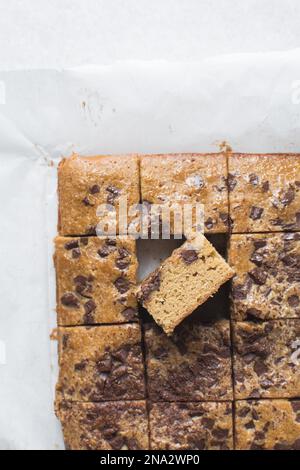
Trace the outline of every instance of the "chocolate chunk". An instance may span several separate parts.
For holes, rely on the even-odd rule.
[[[253,244],[255,248],[255,250],[257,250],[266,246],[267,245],[267,241],[266,240],[258,239],[254,241]]]
[[[96,194],[100,192],[100,188],[99,185],[95,184],[90,188],[90,193],[92,194]]]
[[[122,259],[127,257],[131,255],[130,254],[128,250],[126,248],[122,247],[118,249],[119,258]]]
[[[253,368],[256,374],[259,376],[266,374],[268,372],[268,368],[261,360],[257,360],[255,363]]]
[[[88,281],[87,277],[86,277],[82,275],[79,275],[74,278],[74,283],[77,284],[86,285]]]
[[[69,242],[65,243],[64,247],[65,247],[66,250],[69,250],[74,249],[79,247],[79,241],[77,240],[72,240]]]
[[[104,245],[102,248],[97,251],[98,255],[102,258],[103,258],[107,257],[110,253],[110,251],[109,247]]]
[[[269,186],[270,188],[269,181],[264,181],[262,184],[262,188],[263,192],[265,192],[269,191]]]
[[[291,400],[291,405],[293,410],[295,413],[300,412],[300,400],[298,401],[294,401],[296,400],[292,401]]]
[[[233,286],[232,291],[233,298],[237,300],[242,300],[246,299],[247,295],[247,292],[244,285],[242,285],[238,284],[238,285]]]
[[[106,245],[110,246],[115,247],[117,243],[116,240],[117,239],[112,238],[108,238],[108,240],[107,238],[105,242],[106,244]]]
[[[91,299],[85,303],[84,306],[85,314],[88,315],[96,309],[96,307],[97,307],[95,302],[93,302],[95,301]]]
[[[112,352],[112,357],[118,361],[122,363],[125,363],[128,356],[129,350],[130,348],[128,347],[124,347],[118,350],[119,351]]]
[[[265,284],[267,278],[267,274],[263,269],[259,268],[254,268],[253,270],[248,272],[249,275],[253,280],[256,284],[261,285]]]
[[[130,282],[124,277],[118,277],[114,283],[114,284],[117,290],[122,294],[126,293],[129,290],[130,286]]]
[[[206,228],[210,230],[211,229],[213,228],[214,224],[214,222],[212,218],[210,216],[205,222],[205,224]]]
[[[264,259],[262,254],[256,252],[256,251],[254,252],[253,252],[250,258],[250,261],[260,267],[262,264]]]
[[[245,424],[245,428],[248,429],[253,429],[255,428],[254,421],[252,420],[250,421]]]
[[[78,259],[81,255],[81,253],[80,248],[76,248],[72,250],[72,258],[74,259]]]
[[[66,293],[61,297],[61,301],[63,305],[68,307],[79,308],[79,302],[76,296],[72,293]]]
[[[239,409],[238,414],[239,417],[246,417],[247,415],[250,411],[250,407],[248,406],[244,406],[243,408]]]
[[[119,196],[120,192],[120,190],[111,185],[106,188],[106,191],[109,193],[107,197],[107,203],[113,205],[114,205],[115,201],[115,199]]]
[[[293,201],[295,197],[295,193],[294,189],[290,187],[283,195],[281,198],[281,202],[283,206],[287,206],[288,205]]]
[[[228,437],[229,430],[227,429],[217,428],[212,430],[212,434],[215,438],[220,439],[224,439]]]
[[[263,213],[264,209],[259,207],[253,206],[252,205],[249,217],[253,220],[259,220],[261,217]]]
[[[129,267],[130,263],[129,259],[128,261],[127,261],[123,259],[116,259],[115,264],[118,269],[123,270],[127,269]]]
[[[252,185],[257,186],[259,182],[259,177],[255,174],[253,173],[249,175],[249,181]]]
[[[190,249],[188,250],[182,250],[180,254],[185,264],[189,265],[196,261],[198,259],[198,255],[197,251]]]
[[[127,321],[132,321],[137,320],[138,316],[137,310],[131,307],[128,307],[122,311],[122,314]]]
[[[249,321],[258,321],[260,318],[261,320],[262,312],[262,311],[258,309],[254,308],[248,308],[246,311],[246,319]]]
[[[87,361],[86,360],[82,360],[81,362],[75,364],[74,366],[74,370],[77,371],[81,371],[85,369],[87,365]]]
[[[233,191],[237,184],[237,182],[236,177],[232,174],[229,173],[228,175],[227,182],[228,188],[230,192]]]
[[[299,297],[296,295],[291,295],[293,296],[289,296],[287,300],[288,300],[288,302],[289,306],[294,307],[298,307],[300,302]]]
[[[106,357],[98,361],[97,360],[96,366],[98,373],[109,373],[112,369],[112,358],[109,356]]]
[[[139,300],[142,302],[146,301],[149,297],[152,292],[160,289],[160,274],[159,270],[156,270],[155,272],[150,275],[147,281],[144,285],[141,286],[141,290],[138,295]]]

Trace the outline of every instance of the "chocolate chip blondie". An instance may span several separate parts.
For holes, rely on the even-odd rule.
[[[233,324],[234,362],[235,398],[239,399],[250,398],[292,398],[300,396],[300,371],[299,367],[300,353],[300,319],[296,320],[276,320],[258,324],[248,322],[238,322]]]
[[[300,450],[300,401],[292,400],[293,401],[283,400],[263,400],[259,401],[237,401],[235,405],[236,406],[235,421],[236,449],[241,450]]]
[[[158,403],[152,404],[150,412],[150,444],[152,450],[228,450],[233,448],[232,416],[231,403],[219,403],[211,402],[209,403]]]
[[[97,237],[57,237],[55,241],[55,258],[57,289],[57,303],[58,325],[96,324],[107,323],[119,323],[137,320],[137,305],[135,296],[137,263],[135,241],[121,238],[101,239]]]
[[[275,233],[273,234],[252,234],[232,235],[230,242],[229,255],[229,263],[234,269],[236,274],[232,281],[232,318],[239,321],[252,319],[265,320],[280,318],[300,318],[300,233]]]
[[[108,204],[110,209],[114,209],[119,217],[118,203],[121,196],[126,196],[128,207],[139,203],[139,173],[138,156],[132,155],[84,157],[74,154],[69,158],[63,159],[59,165],[58,174],[59,216],[58,230],[61,236],[96,234],[96,227],[99,222],[110,222],[109,211],[104,211],[103,216],[97,212],[99,206]],[[116,233],[124,234],[124,227],[120,226],[117,217]],[[128,223],[124,223],[126,230],[132,219],[128,217]]]
[[[148,428],[148,422],[145,401],[131,401],[129,402],[121,401],[98,403],[76,403],[75,402],[60,402],[57,410],[57,414],[62,424],[66,449],[73,450],[132,450],[149,449]]]
[[[141,345],[141,332],[138,324],[127,324],[125,325],[106,325],[94,327],[75,327],[58,329],[59,352],[59,379],[57,387],[57,400],[84,401],[132,400],[143,399],[145,395],[144,382],[144,370]]]
[[[156,324],[147,324],[145,328],[146,363],[148,390],[150,401],[201,401],[214,400],[219,401],[232,399],[231,357],[230,348],[230,334],[229,321],[222,320],[211,323],[203,323],[196,319],[180,326],[172,337],[168,337]]]
[[[300,231],[300,154],[278,154],[274,155],[258,154],[233,154],[228,157],[229,174],[228,179],[230,214],[233,232],[237,233],[252,232]]]
[[[203,303],[218,290],[220,286],[232,277],[234,272],[210,243],[201,233],[194,238],[186,242],[173,252],[171,256],[162,263],[158,269],[151,274],[141,283],[137,295],[138,299],[167,334],[172,334],[175,328],[181,321],[195,310],[197,306]]]
[[[180,154],[158,155],[147,155],[141,156],[140,163],[142,200],[151,204],[164,204],[171,205],[175,203],[182,205],[188,203],[192,204],[196,203],[200,203],[204,205],[204,227],[206,232],[217,233],[223,233],[228,231],[228,221],[229,219],[227,185],[227,163],[225,154],[219,153],[217,154]]]

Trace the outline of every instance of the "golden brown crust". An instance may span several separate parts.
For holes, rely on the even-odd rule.
[[[229,174],[228,178],[229,192],[230,215],[232,222],[232,228],[234,233],[290,231],[300,230],[300,154],[233,154],[228,156],[229,166]]]
[[[134,240],[116,238],[112,239],[101,239],[97,237],[57,237],[55,241],[55,258],[57,289],[57,303],[58,325],[67,325],[117,323],[123,323],[129,321],[138,321],[135,293],[137,265],[136,250],[136,244]]]

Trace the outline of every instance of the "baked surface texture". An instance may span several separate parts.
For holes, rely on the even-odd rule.
[[[191,241],[187,241],[173,252],[171,256],[164,261],[157,270],[150,274],[140,285],[137,295],[138,299],[167,334],[171,334],[179,323],[196,309],[196,307],[202,304],[211,296],[217,292],[221,285],[231,278],[234,272],[211,244],[201,233]]]
[[[236,448],[240,450],[300,450],[300,401],[276,400],[263,400],[261,401],[237,401],[236,404],[235,422]]]
[[[72,450],[136,450],[149,448],[148,429],[148,422],[145,401],[115,401],[117,402],[88,403],[60,402],[57,412],[62,424],[66,448]]]
[[[101,239],[97,237],[57,237],[55,241],[55,257],[57,292],[57,321],[59,325],[70,325],[116,323],[132,321],[138,321],[137,304],[135,295],[137,264],[135,241],[128,239]]]
[[[150,416],[150,441],[151,449],[156,450],[228,450],[233,448],[232,427],[232,411],[231,403],[219,403],[209,402],[207,403],[156,403],[151,405]]]
[[[144,370],[141,345],[141,333],[139,325],[135,324],[125,325],[105,325],[97,327],[81,327],[59,328],[58,332],[59,350],[59,380],[57,386],[57,400],[83,401],[90,402],[113,400],[135,400],[145,398],[144,375]]]
[[[281,318],[300,318],[300,233],[275,233],[273,234],[252,234],[232,235],[230,242],[229,255],[229,263],[236,273],[232,281],[232,319],[239,321],[251,319],[265,320]]]
[[[118,202],[121,196],[127,196],[128,207],[139,202],[139,174],[138,157],[134,155],[105,156],[85,157],[74,154],[70,157],[62,160],[59,166],[58,173],[59,219],[58,230],[60,235],[92,235],[96,233],[95,229],[98,223],[109,219],[109,217],[97,215],[98,205],[107,204],[115,207],[118,215]],[[117,223],[117,233],[123,233],[122,229]],[[132,221],[129,216],[128,225]]]
[[[233,396],[232,389],[230,339],[230,332],[229,321],[221,320],[213,323],[192,322],[179,327],[173,336],[169,337],[155,324],[147,324],[145,328],[146,362],[148,393],[151,401],[184,401],[231,400]]]
[[[221,153],[215,154],[193,154],[186,154],[148,155],[141,156],[140,162],[141,170],[141,188],[142,200],[151,204],[170,204],[177,203],[181,205],[188,203],[200,203],[204,205],[204,226],[205,232],[217,233],[218,232],[223,233],[228,232],[228,214],[227,173],[227,164],[226,155]]]
[[[235,393],[235,398],[239,399],[250,398],[292,398],[300,396],[300,373],[299,366],[300,344],[300,320],[275,320],[259,324],[242,322],[238,322],[233,325],[234,363]]]
[[[229,157],[229,173],[228,178],[229,194],[230,216],[232,224],[232,229],[234,233],[290,231],[300,230],[300,154],[278,154],[274,155],[258,154],[233,154]]]

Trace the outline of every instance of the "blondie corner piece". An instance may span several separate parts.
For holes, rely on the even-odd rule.
[[[235,422],[236,450],[300,450],[300,401],[294,400],[263,400],[261,401],[238,401],[234,404],[236,405]]]
[[[169,258],[163,262],[159,268],[151,274],[141,283],[137,295],[138,299],[167,334],[171,334],[177,325],[210,297],[218,291],[219,287],[233,276],[234,272],[211,244],[202,234],[198,234],[193,240],[185,242],[182,246],[175,250]]]
[[[61,402],[58,405],[57,414],[62,424],[64,438],[66,449],[72,450],[149,450],[148,429],[148,421],[146,411],[146,405],[145,401],[117,401],[115,402],[93,403],[83,403]]]
[[[135,241],[118,237],[110,239],[101,239],[97,237],[57,237],[55,241],[55,259],[57,287],[57,303],[58,325],[66,325],[120,323],[130,321],[137,321],[137,304],[135,295],[137,263]]]
[[[228,178],[230,214],[233,233],[293,231],[300,230],[300,154],[233,154],[229,157],[229,174]]]
[[[275,233],[273,234],[251,234],[232,235],[230,242],[229,255],[229,264],[237,271],[232,283],[232,318],[238,321],[255,319],[262,320],[285,318],[300,318],[300,233]]]
[[[150,412],[150,423],[151,449],[156,450],[228,450],[233,449],[233,443],[232,430],[233,426],[232,419],[232,407],[231,403],[160,403],[152,404]]]
[[[178,401],[182,402],[197,401],[224,401],[233,399],[232,384],[232,369],[230,343],[230,328],[228,320],[222,320],[210,323],[205,323],[194,320],[180,325],[173,336],[169,337],[154,323],[146,325],[145,330],[146,360],[149,399],[154,402],[163,401]]]
[[[199,203],[204,204],[204,228],[206,233],[228,233],[229,225],[228,194],[227,183],[227,159],[226,154],[221,153],[215,154],[193,154],[178,154],[144,155],[140,157],[141,179],[141,186],[142,200],[151,204],[170,204],[177,203],[181,205],[188,203],[190,204]]]
[[[237,322],[233,324],[234,363],[235,395],[235,399],[256,398],[292,398],[300,396],[300,371],[299,366],[300,344],[300,319],[296,320],[275,320],[259,324],[243,322]]]
[[[57,386],[57,400],[84,401],[100,401],[141,399],[145,398],[144,371],[141,343],[141,333],[139,325],[135,324],[115,325],[109,326],[58,328],[59,354],[59,380]]]
[[[61,235],[92,235],[96,233],[96,226],[101,220],[97,214],[97,209],[100,204],[109,204],[116,207],[117,216],[118,214],[117,202],[121,196],[127,196],[127,203],[128,207],[139,202],[139,170],[138,157],[134,155],[102,156],[85,157],[74,154],[70,157],[62,160],[59,166],[58,175],[59,217],[58,230]],[[117,233],[119,233],[119,227],[117,223]],[[130,223],[130,216],[127,221]]]

